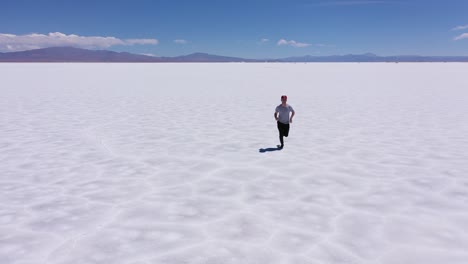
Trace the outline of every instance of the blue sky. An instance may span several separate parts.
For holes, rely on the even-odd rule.
[[[0,5],[0,52],[5,52],[60,45],[148,54],[159,56],[175,56],[198,52],[249,58],[279,58],[291,56],[360,54],[369,52],[380,55],[468,55],[468,1],[464,0],[383,0],[379,1],[351,0],[347,1],[305,0],[155,0],[100,0],[38,0],[34,1],[20,0],[1,0]]]

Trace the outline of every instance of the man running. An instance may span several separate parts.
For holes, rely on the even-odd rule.
[[[291,105],[287,104],[287,97],[288,96],[284,95],[280,97],[282,103],[276,107],[275,111],[274,116],[277,121],[277,125],[279,132],[279,137],[281,145],[278,145],[278,148],[282,149],[284,146],[284,141],[283,137],[288,137],[290,127],[290,123],[292,123],[295,112]],[[292,113],[291,115],[290,117],[290,113]]]

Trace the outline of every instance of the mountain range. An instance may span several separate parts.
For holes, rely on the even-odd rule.
[[[46,48],[16,52],[0,53],[0,62],[136,62],[151,63],[174,62],[468,62],[468,56],[418,56],[414,55],[398,56],[380,56],[370,53],[354,55],[312,56],[291,57],[276,59],[248,59],[215,55],[204,53],[195,53],[183,56],[169,57],[158,57],[136,54],[125,52],[118,52],[103,50],[92,50],[70,47],[52,47]]]

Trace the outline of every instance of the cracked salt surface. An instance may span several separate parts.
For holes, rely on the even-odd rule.
[[[463,77],[468,65],[454,63],[388,64],[382,63],[276,64],[0,64],[1,93],[0,108],[0,257],[2,264],[129,263],[201,263],[273,263],[440,264],[468,264],[468,136],[468,80]],[[273,113],[281,94],[287,94],[297,113],[284,149],[280,151],[258,151],[276,147],[278,139]]]

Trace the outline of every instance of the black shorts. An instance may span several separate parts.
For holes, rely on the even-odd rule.
[[[282,136],[288,137],[290,126],[289,124],[284,124],[278,121],[277,124],[278,129],[281,137]]]

